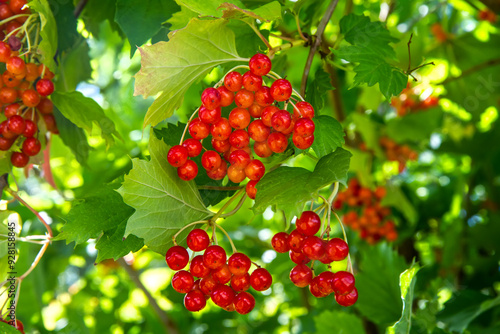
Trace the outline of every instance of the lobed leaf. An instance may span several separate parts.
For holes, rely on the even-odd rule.
[[[314,118],[313,120],[315,124],[315,129],[314,133],[315,139],[311,147],[319,158],[321,158],[331,153],[344,144],[344,134],[342,126],[337,120],[332,117],[324,115],[321,115]]]
[[[40,36],[41,40],[38,46],[37,52],[41,54],[41,59],[44,64],[49,67],[50,70],[55,71],[57,66],[54,60],[54,57],[58,48],[57,27],[55,19],[49,5],[48,1],[35,0],[31,0],[28,5],[33,11],[38,13],[40,17],[40,21],[41,25],[40,30]]]

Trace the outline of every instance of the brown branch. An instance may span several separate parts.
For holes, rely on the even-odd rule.
[[[407,44],[408,50],[408,55],[409,59],[407,73],[408,74],[412,73],[410,72],[411,68],[411,51],[410,46],[412,41],[413,33],[411,33],[409,40]]]
[[[494,66],[500,64],[500,58],[495,58],[497,59],[492,59],[480,64],[474,66],[466,70],[462,71],[462,72],[459,76],[453,77],[449,77],[437,85],[444,85],[451,82],[458,80],[473,73],[477,71],[479,71],[490,66]]]
[[[154,298],[146,288],[140,280],[138,273],[129,265],[126,262],[123,258],[117,259],[117,261],[127,273],[131,279],[139,289],[143,291],[147,298],[149,302],[149,304],[153,309],[159,318],[167,333],[174,334],[178,334],[179,332],[175,324],[167,315],[165,311],[161,309]]]
[[[318,26],[316,33],[316,37],[312,46],[311,46],[302,77],[301,88],[300,92],[303,97],[305,94],[306,87],[309,74],[313,59],[317,49],[321,43],[323,33],[336,7],[338,3],[338,0],[333,0],[329,5],[325,13]]]
[[[88,1],[89,0],[80,0],[76,6],[75,5],[74,13],[74,17],[77,18],[79,17],[82,12]]]

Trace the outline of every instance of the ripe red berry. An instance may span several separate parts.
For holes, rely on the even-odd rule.
[[[247,108],[249,113],[251,117],[256,118],[260,118],[264,107],[261,106],[254,101],[254,102],[251,106]]]
[[[196,312],[202,310],[206,305],[206,301],[205,296],[201,290],[192,290],[185,295],[184,300],[184,305],[187,310],[192,312]]]
[[[193,180],[196,176],[198,172],[198,168],[197,164],[193,161],[191,160],[187,160],[185,164],[179,167],[178,166],[177,172],[178,176],[183,180],[188,181]]]
[[[201,279],[199,284],[201,290],[205,295],[210,296],[214,288],[218,283],[213,279],[212,275],[207,275]]]
[[[302,119],[298,119],[295,123],[294,130],[294,135],[305,137],[312,135],[313,135],[315,129],[315,125],[313,121],[311,119],[307,118],[300,118]]]
[[[227,164],[225,160],[221,160],[221,165],[216,169],[211,171],[207,171],[207,174],[211,179],[216,180],[221,180],[226,176],[227,172]]]
[[[9,45],[6,43],[2,41],[0,41],[0,62],[5,63],[6,63],[8,59],[9,59],[12,52],[12,51]],[[6,18],[2,18],[2,15],[0,15],[0,19],[2,20]]]
[[[297,287],[301,287],[301,288],[306,286],[309,285],[312,279],[312,271],[309,267],[304,264],[299,264],[293,268],[292,269],[290,273],[290,279]]]
[[[226,118],[222,117],[218,120],[218,121],[214,123],[210,129],[210,132],[213,138],[217,140],[224,140],[228,139],[232,131],[231,126],[229,122]]]
[[[335,298],[338,304],[345,307],[351,306],[356,303],[356,302],[358,298],[358,292],[356,288],[354,288],[351,292],[345,295],[335,295]]]
[[[251,262],[250,258],[246,255],[242,253],[234,253],[234,254],[230,256],[227,263],[228,263],[229,269],[233,275],[242,275],[248,272],[250,268],[251,264]]]
[[[202,148],[202,145],[200,141],[193,138],[189,138],[183,141],[182,145],[185,149],[186,148],[189,157],[194,157],[198,156],[201,152]]]
[[[314,297],[319,298],[325,297],[329,294],[327,294],[321,289],[320,284],[321,279],[318,275],[311,280],[309,287],[309,289],[311,293]]]
[[[187,293],[192,290],[194,284],[194,280],[193,276],[190,272],[183,270],[176,272],[172,278],[172,286],[174,290],[180,293]]]
[[[240,90],[242,86],[242,76],[239,72],[232,71],[227,74],[224,79],[224,85],[229,91],[236,92]]]
[[[249,289],[251,285],[250,282],[250,275],[247,271],[247,273],[240,275],[233,275],[230,281],[231,286],[236,292],[245,291]]]
[[[201,278],[206,277],[210,272],[210,268],[207,267],[204,262],[204,258],[203,255],[197,255],[192,259],[190,263],[189,270],[193,276]]]
[[[347,256],[349,252],[349,248],[347,243],[343,240],[339,238],[334,238],[330,240],[329,240],[327,244],[326,243],[325,251],[329,258],[333,261],[340,261],[344,260]]]
[[[295,105],[298,112],[302,117],[309,118],[313,118],[314,116],[314,109],[311,104],[305,101],[300,101]]]
[[[267,142],[267,139],[266,141],[260,142],[255,142],[253,147],[256,155],[262,158],[270,157],[272,154],[273,153]]]
[[[229,180],[235,183],[239,183],[246,179],[246,175],[244,169],[235,168],[237,167],[230,165],[227,171],[227,173]]]
[[[326,271],[321,273],[316,277],[319,277],[318,282],[318,286],[321,291],[325,294],[328,295],[332,293],[333,291],[332,284],[334,276],[334,273],[333,273],[329,271]]]
[[[5,151],[9,150],[12,146],[14,142],[14,139],[4,138],[6,137],[0,136],[0,151]]]
[[[54,85],[51,80],[47,79],[40,79],[36,84],[36,91],[42,96],[47,96],[53,93],[54,89]]]
[[[299,149],[300,149],[304,150],[308,148],[313,144],[314,140],[314,135],[308,136],[306,137],[298,136],[294,134],[292,137],[292,140],[295,146]]]
[[[314,236],[308,236],[304,242],[302,248],[302,253],[312,260],[318,260],[324,255],[325,251],[323,240],[318,237],[313,235]]]
[[[250,137],[251,138],[257,142],[261,142],[265,141],[269,137],[271,129],[263,123],[263,121],[259,119],[257,119],[250,123],[248,127],[248,133]]]
[[[258,181],[264,176],[265,172],[265,167],[263,163],[259,160],[255,159],[249,162],[245,168],[245,174],[249,179],[254,181]]]
[[[195,118],[189,123],[188,130],[192,138],[199,140],[206,138],[209,135],[210,129],[209,125],[203,122],[198,118]]]
[[[290,249],[295,252],[302,252],[302,247],[304,243],[306,236],[302,234],[299,230],[295,229],[289,234],[288,241]]]
[[[228,152],[231,146],[228,139],[224,140],[218,140],[214,138],[212,138],[211,142],[212,146],[217,152],[222,153]]]
[[[237,312],[242,315],[247,314],[251,311],[252,311],[255,306],[255,300],[253,296],[249,293],[244,291],[238,294],[234,299],[233,303],[236,311]]]
[[[219,92],[216,88],[209,87],[204,90],[201,95],[201,100],[204,106],[208,109],[215,109],[221,106],[221,97]]]
[[[11,156],[11,162],[13,166],[20,168],[24,167],[28,164],[29,160],[29,156],[24,153],[20,152],[13,152]]]
[[[261,88],[262,86],[262,77],[258,75],[253,74],[251,71],[248,71],[242,76],[244,89],[249,90],[247,91],[255,92]]]
[[[33,137],[29,137],[24,140],[22,146],[22,152],[27,155],[30,156],[34,156],[38,154],[40,152],[41,148],[41,144],[39,140]]]
[[[263,107],[270,106],[274,101],[270,91],[270,88],[266,86],[262,86],[261,88],[257,90],[254,94],[254,99],[257,104]]]
[[[210,245],[212,246],[208,246],[204,253],[203,257],[205,265],[209,268],[212,269],[216,269],[226,263],[227,256],[225,251],[221,246],[215,245]]]
[[[250,71],[255,74],[261,76],[263,76],[269,73],[271,69],[272,64],[271,61],[268,56],[258,53],[257,53],[250,59],[249,64]]]
[[[177,271],[183,269],[187,264],[189,260],[189,255],[187,251],[184,247],[177,245],[172,247],[167,251],[166,256],[167,257],[165,257],[167,265],[173,270]]]
[[[221,164],[221,158],[219,154],[217,152],[213,151],[205,151],[202,156],[201,161],[202,165],[207,171],[211,171],[215,170],[219,168]]]
[[[8,104],[13,103],[17,100],[18,96],[18,92],[16,89],[9,87],[2,87],[0,90],[0,102],[2,102],[4,104]]]
[[[280,110],[276,112],[272,115],[271,122],[272,128],[279,132],[283,132],[289,128],[291,124],[292,121],[291,116],[289,112],[285,110]]]
[[[334,276],[332,282],[332,288],[336,295],[345,295],[349,293],[354,289],[355,285],[355,279],[353,275],[349,272],[345,271],[339,271],[334,274]]]
[[[196,252],[205,250],[208,246],[210,242],[210,239],[206,231],[205,231],[201,229],[193,229],[188,235],[186,240],[188,246],[191,250]]]
[[[198,112],[198,116],[199,118],[202,122],[210,125],[218,121],[221,117],[221,108],[209,109],[204,106],[201,106]]]
[[[211,274],[216,283],[225,284],[229,282],[231,280],[232,274],[228,265],[227,264],[223,264],[222,266],[214,270],[213,269]]]
[[[245,188],[247,196],[252,199],[255,199],[257,191],[256,186],[258,182],[259,181],[251,180],[246,184],[246,188]]]
[[[238,91],[235,96],[235,102],[237,106],[243,108],[247,108],[251,106],[254,102],[254,95],[252,92],[245,89],[241,89],[243,90]]]
[[[271,241],[271,244],[274,250],[279,253],[285,253],[289,251],[288,237],[289,235],[285,232],[279,232],[274,235]]]
[[[235,299],[235,294],[234,290],[230,287],[226,285],[221,284],[217,284],[214,288],[211,294],[211,298],[213,302],[217,305],[221,307],[225,307],[233,303],[234,297]]]
[[[24,131],[26,126],[25,121],[22,117],[18,115],[14,115],[7,120],[7,126],[9,131],[17,135],[21,135]]]
[[[292,261],[293,262],[297,264],[306,264],[310,262],[310,259],[301,252],[295,252],[291,250],[289,252],[289,256]]]
[[[38,111],[39,111],[43,114],[52,114],[53,110],[53,105],[52,101],[47,98],[41,98],[40,102],[39,103],[36,107]]]
[[[237,149],[242,149],[248,146],[250,141],[250,138],[247,131],[240,129],[238,130],[233,131],[229,137],[229,142],[231,146]]]
[[[257,291],[264,291],[268,289],[272,284],[272,277],[268,270],[267,270],[263,268],[256,268],[258,269],[254,270],[250,276],[250,283],[253,289]]]
[[[286,149],[288,145],[288,141],[285,135],[279,132],[275,132],[270,134],[267,140],[267,142],[271,150],[275,153],[283,153]]]
[[[275,113],[280,110],[279,108],[273,105],[265,107],[262,111],[262,113],[261,117],[262,121],[266,126],[271,127],[272,125],[272,117],[274,114]]]
[[[228,159],[229,162],[234,168],[243,169],[247,166],[251,159],[250,155],[244,150],[239,149],[230,153]]]
[[[38,130],[37,123],[34,122],[30,120],[25,120],[25,129],[23,133],[23,136],[27,138],[29,137],[33,137],[36,133]]]
[[[247,109],[237,107],[232,110],[229,115],[228,119],[231,126],[232,127],[236,129],[242,129],[246,128],[249,124],[251,119],[250,114]]]
[[[174,167],[179,167],[183,165],[187,162],[188,158],[188,150],[183,146],[179,145],[175,145],[169,149],[167,156],[167,162]]]
[[[21,93],[21,97],[24,105],[28,107],[36,107],[40,101],[40,96],[38,92],[33,89],[26,89]]]
[[[18,103],[14,103],[7,105],[4,109],[4,113],[5,117],[9,118],[15,115],[17,115],[17,113],[20,107],[20,104]]]
[[[321,220],[319,216],[315,212],[311,211],[304,211],[301,215],[296,221],[296,229],[301,233],[305,235],[310,236],[314,235],[318,232],[321,227]]]
[[[292,87],[289,81],[285,79],[279,79],[275,81],[274,81],[270,88],[270,91],[273,98],[277,101],[284,101],[288,100],[291,96],[292,92]]]
[[[234,93],[229,90],[224,86],[222,86],[217,88],[221,97],[221,107],[225,107],[230,105],[233,103],[234,99]]]
[[[13,56],[8,59],[6,63],[6,67],[9,72],[15,75],[17,75],[24,74],[26,70],[26,65],[23,59],[17,56]]]

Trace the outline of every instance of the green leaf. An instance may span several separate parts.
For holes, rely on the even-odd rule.
[[[59,132],[59,135],[65,145],[68,146],[75,156],[76,159],[81,165],[86,166],[87,164],[87,160],[89,155],[90,147],[88,143],[87,137],[84,131],[71,122],[65,117],[61,113],[57,108],[54,108],[54,117],[55,117]]]
[[[84,129],[91,134],[92,128],[94,123],[100,127],[101,131],[101,135],[106,141],[108,145],[113,144],[114,140],[113,135],[119,138],[121,137],[116,130],[113,121],[107,117],[99,104],[92,99],[84,96],[81,92],[76,91],[72,92],[54,92],[51,96],[54,104],[65,117],[79,127]]]
[[[404,259],[395,252],[388,244],[384,242],[365,250],[360,266],[360,270],[356,278],[356,285],[358,290],[359,296],[356,306],[362,314],[375,323],[382,326],[386,326],[395,322],[400,318],[402,306],[401,295],[399,287],[399,281],[400,273],[407,269]]]
[[[352,116],[352,120],[355,125],[356,130],[360,133],[364,143],[366,143],[366,147],[374,151],[378,157],[385,157],[385,154],[382,150],[379,144],[379,135],[381,126],[382,125],[372,120],[368,115],[358,113],[354,113]]]
[[[56,91],[74,91],[79,83],[87,80],[91,78],[92,67],[90,66],[89,47],[86,40],[82,39],[78,45],[64,53],[59,59],[60,65],[59,74],[56,81],[54,82]]]
[[[133,167],[129,174],[125,176],[125,180],[119,191],[123,198],[124,202],[136,209],[135,213],[129,219],[126,230],[126,235],[133,234],[144,239],[145,244],[154,251],[165,254],[172,241],[171,237],[182,227],[192,222],[204,219],[211,215],[210,211],[206,209],[196,187],[196,184],[192,181],[187,182],[180,179],[177,174],[176,169],[170,165],[166,159],[169,147],[151,133],[149,144],[151,161],[132,159]]]
[[[130,252],[135,252],[142,248],[144,244],[143,240],[133,235],[129,235],[125,240],[124,237],[128,218],[127,216],[116,228],[104,231],[103,235],[101,236],[96,244],[96,248],[99,252],[96,261],[98,263],[104,260],[112,258],[116,260],[126,255]]]
[[[74,241],[77,244],[86,242],[92,238],[97,238],[103,231],[114,230],[131,216],[134,210],[124,203],[120,195],[114,190],[106,186],[100,188],[98,191],[80,199],[74,200],[72,207],[65,218],[66,224],[63,226],[62,231],[54,240],[66,240],[67,244]]]
[[[160,93],[146,114],[143,126],[150,124],[154,125],[171,116],[182,103],[184,95],[191,85],[202,78],[214,67],[224,63],[235,61],[248,61],[239,57],[236,51],[234,33],[226,27],[227,20],[214,20],[204,21],[197,19],[192,19],[186,28],[179,30],[171,34],[169,42],[160,42],[156,44],[139,48],[142,57],[141,62],[141,70],[136,74],[135,89],[134,94],[146,97]]]
[[[414,295],[414,291],[416,280],[417,279],[416,275],[420,268],[418,264],[413,263],[411,267],[403,272],[400,276],[401,297],[403,301],[403,308],[401,318],[392,326],[387,330],[387,334],[409,334],[412,326],[411,322],[412,310],[412,306]]]
[[[168,123],[166,127],[160,128],[153,128],[154,133],[158,139],[162,139],[168,146],[178,145],[183,132],[185,128],[186,124],[180,122],[176,124]]]
[[[54,58],[58,47],[57,28],[56,21],[49,6],[48,1],[34,0],[29,2],[29,7],[40,15],[40,20],[41,24],[40,35],[41,40],[38,46],[37,52],[41,54],[41,60],[50,70],[55,71],[56,65]]]
[[[388,182],[386,186],[387,192],[386,196],[382,199],[381,204],[384,206],[390,206],[398,209],[411,224],[415,224],[418,220],[418,213],[415,208],[405,195],[400,188]]]
[[[388,136],[398,142],[429,140],[431,134],[439,127],[443,117],[443,114],[439,108],[434,108],[421,112],[411,113],[402,117],[394,118],[387,122],[386,130]]]
[[[348,334],[365,334],[365,333],[361,319],[353,314],[343,313],[336,311],[325,311],[314,317],[314,320],[317,333],[325,333]]]
[[[0,331],[5,334],[17,334],[22,333],[19,331],[13,326],[7,323],[1,322],[0,323]]]
[[[184,6],[190,10],[195,12],[203,16],[207,16],[220,17],[222,16],[222,11],[217,9],[223,4],[228,3],[233,4],[241,8],[246,8],[241,1],[237,0],[176,0],[178,4]]]
[[[326,92],[336,88],[332,86],[331,81],[329,74],[324,71],[322,67],[318,67],[313,80],[308,84],[305,98],[314,108],[319,115],[319,110],[322,110],[325,104],[325,100],[327,99]]]
[[[85,25],[85,29],[92,33],[92,35],[98,39],[101,39],[100,32],[100,27],[104,20],[108,21],[113,30],[115,31],[119,30],[118,24],[114,20],[115,15],[116,11],[116,5],[115,1],[88,0],[83,11],[79,17],[84,21]]]
[[[176,12],[181,8],[172,0],[117,0],[116,5],[115,20],[127,36],[131,46],[131,56],[134,54],[137,47],[142,45],[146,42],[158,32],[162,26],[163,22],[170,18],[171,14]]]
[[[170,29],[172,30],[176,30],[184,28],[189,22],[192,19],[198,17],[198,13],[189,9],[185,6],[181,6],[181,10],[172,14],[171,18],[166,21],[170,24]]]
[[[315,130],[314,134],[315,138],[313,143],[312,148],[319,158],[320,158],[331,153],[344,144],[344,134],[343,129],[340,123],[335,119],[329,116],[321,115],[314,118],[313,120],[315,124]]]
[[[223,18],[230,19],[243,19],[248,18],[257,19],[263,22],[269,22],[281,19],[281,6],[279,2],[275,1],[269,3],[255,9],[251,10],[245,9],[234,4],[225,2],[218,8],[223,10]]]
[[[298,214],[301,210],[306,201],[311,200],[316,193],[321,189],[335,182],[345,183],[347,179],[347,173],[351,154],[340,147],[334,152],[321,158],[318,162],[313,172],[311,172],[304,168],[283,166],[276,169],[266,174],[258,183],[255,204],[253,208],[256,213],[262,213],[269,205],[275,205],[280,209],[284,210],[286,215],[290,218]]]
[[[367,152],[351,148],[349,150],[353,155],[351,159],[350,166],[350,171],[356,172],[358,178],[361,184],[370,188],[374,186],[372,171],[373,159],[373,155]]]
[[[494,307],[500,305],[500,296],[490,299],[485,295],[473,290],[464,290],[445,303],[444,309],[437,314],[437,320],[445,323],[450,331],[463,332],[475,318]]]

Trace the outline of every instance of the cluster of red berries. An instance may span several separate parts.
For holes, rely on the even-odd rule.
[[[0,320],[1,322],[9,324],[16,328],[20,333],[25,334],[24,327],[23,323],[18,319],[16,319],[16,323],[15,326],[11,324],[9,320],[0,318]]]
[[[0,62],[5,64],[6,69],[0,77],[0,103],[1,113],[7,118],[0,123],[0,151],[12,150],[11,159],[12,166],[23,167],[27,165],[31,156],[37,155],[41,149],[41,143],[38,137],[39,130],[38,121],[41,115],[44,121],[47,131],[58,133],[53,112],[53,102],[47,97],[54,92],[54,85],[52,81],[54,74],[42,64],[38,64],[31,62],[26,62],[27,55],[19,56],[20,43],[16,43],[15,34],[27,16],[22,16],[14,19],[1,28],[0,34],[14,34],[9,39],[9,44],[0,40]],[[25,0],[12,0],[7,4],[5,0],[0,6],[0,20],[4,21],[15,15],[29,13],[29,9],[22,9],[26,2]]]
[[[0,0],[0,21],[6,22],[0,26],[0,39],[4,40],[8,34],[9,35],[14,37],[18,34],[16,32],[20,31],[23,23],[28,19],[28,15],[19,15],[22,14],[31,14],[30,10],[26,7],[27,1],[25,0]]]
[[[263,54],[256,54],[249,60],[249,70],[243,74],[233,71],[226,74],[220,87],[205,89],[201,96],[202,105],[198,110],[198,116],[189,122],[188,129],[191,138],[184,140],[182,144],[173,146],[169,151],[167,158],[170,164],[177,168],[178,176],[187,181],[194,179],[198,172],[198,166],[191,158],[198,156],[203,150],[202,141],[211,135],[211,149],[204,152],[201,158],[201,164],[209,177],[215,180],[221,180],[227,175],[230,181],[238,183],[250,178],[246,188],[248,196],[254,200],[257,191],[255,186],[265,173],[265,165],[259,160],[253,158],[252,151],[261,158],[269,157],[274,153],[281,153],[286,151],[290,135],[297,149],[308,149],[314,141],[315,125],[313,121],[314,109],[308,102],[302,101],[293,104],[294,108],[293,115],[285,107],[291,102],[292,86],[287,79],[276,79],[269,87],[264,84],[263,79],[271,70],[271,60]],[[222,107],[231,107],[227,118],[222,116]],[[283,109],[279,107],[279,102],[284,102]]]
[[[320,273],[319,275],[315,276],[311,266],[305,265],[312,260],[319,261],[324,264],[330,264],[335,261],[342,261],[348,256],[349,248],[346,242],[339,238],[335,238],[328,240],[324,240],[316,235],[319,231],[321,227],[321,219],[314,211],[304,211],[296,221],[296,227],[289,235],[285,232],[280,232],[274,235],[271,242],[273,249],[280,253],[284,253],[289,252],[290,259],[297,265],[290,271],[290,280],[297,286],[302,288],[308,286],[312,295],[318,298],[325,297],[333,293],[338,304],[344,306],[351,306],[358,300],[358,293],[355,287],[355,279],[351,272],[343,271],[338,271],[334,273],[328,270]]]
[[[426,110],[433,107],[438,105],[439,101],[439,97],[431,95],[422,100],[418,99],[419,95],[415,88],[408,83],[407,87],[403,90],[399,96],[395,97],[391,100],[391,106],[395,108],[397,115],[401,117],[407,114]]]
[[[484,8],[486,9],[481,9],[478,13],[478,19],[481,21],[487,21],[493,24],[495,23],[497,19],[497,15],[493,11],[488,8]]]
[[[203,251],[203,255],[197,255],[192,258],[188,270],[182,270],[189,263],[189,254],[186,248],[178,245],[171,247],[166,254],[166,262],[171,269],[177,271],[172,278],[172,286],[178,293],[185,293],[184,304],[187,310],[194,312],[202,310],[206,305],[206,301],[210,298],[218,306],[228,311],[235,311],[241,314],[248,314],[255,307],[255,299],[247,290],[251,287],[257,291],[265,291],[272,285],[272,277],[266,269],[260,267],[249,273],[252,262],[248,256],[242,253],[234,253],[228,259],[224,249],[217,245],[210,245],[209,235],[203,229],[194,229],[188,234],[187,243],[189,249],[194,252],[199,252]]]
[[[384,150],[388,160],[391,161],[397,161],[399,164],[399,172],[401,172],[405,169],[407,161],[414,161],[418,159],[418,153],[409,146],[405,144],[401,145],[397,143],[392,139],[388,137],[382,137],[378,140],[380,144]]]
[[[396,241],[398,234],[394,222],[388,219],[391,213],[391,208],[381,205],[381,201],[386,195],[386,187],[378,187],[373,191],[360,185],[357,179],[352,178],[349,182],[348,187],[343,191],[338,193],[336,201],[332,204],[335,210],[343,209],[348,210],[343,217],[343,223],[352,229],[359,232],[361,237],[371,244],[373,244],[384,238],[388,241]]]

